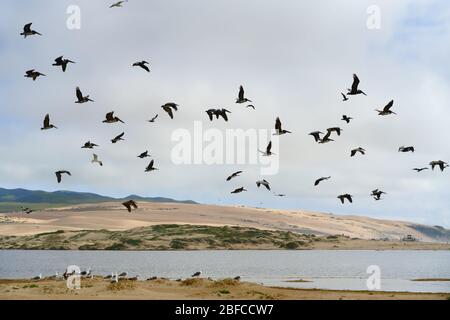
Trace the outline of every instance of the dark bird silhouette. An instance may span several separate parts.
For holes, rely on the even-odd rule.
[[[217,109],[209,109],[205,111],[207,114],[210,120],[211,121],[212,121],[214,116],[216,115],[217,111]]]
[[[372,191],[371,195],[374,199],[378,201],[378,200],[382,200],[381,199],[382,194],[386,194],[387,193],[378,189],[376,189]]]
[[[363,155],[365,155],[366,150],[360,147],[357,148],[352,150],[351,151],[351,157],[355,156],[358,152],[362,154]]]
[[[423,167],[421,168],[414,168],[411,170],[417,171],[415,172],[419,172],[430,169],[427,167]]]
[[[330,138],[331,134],[332,131],[327,131],[327,134],[321,139],[320,139],[318,143],[321,144],[328,143],[333,141],[335,140]]]
[[[280,120],[279,117],[277,117],[275,123],[275,131],[276,131],[275,135],[281,135],[289,133],[291,133],[290,131],[282,129],[282,125]]]
[[[147,157],[150,157],[149,153],[148,155],[148,150],[144,152],[137,156],[142,159],[143,159]]]
[[[350,123],[350,122],[353,118],[346,116],[348,115],[343,115],[341,120],[345,121],[347,124]]]
[[[264,179],[262,180],[260,180],[256,181],[256,184],[258,188],[262,185],[266,187],[266,189],[270,191],[271,190],[270,187],[269,182]]]
[[[238,97],[236,100],[236,103],[241,104],[241,103],[252,102],[252,101],[244,97],[244,89],[242,85],[241,85],[239,90]]]
[[[415,148],[412,146],[407,147],[403,146],[401,146],[400,148],[399,146],[398,152],[405,152],[403,153],[410,152],[415,152]]]
[[[90,97],[89,95],[83,96],[83,95],[79,87],[76,87],[76,93],[77,101],[74,103],[78,103],[80,104],[90,102],[94,102]]]
[[[356,74],[353,74],[353,82],[350,90],[349,88],[348,91],[347,95],[356,95],[360,94],[367,95],[362,90],[358,89],[358,88],[360,81]]]
[[[397,114],[389,109],[393,108],[392,107],[394,102],[394,100],[392,100],[381,110],[376,109],[374,110],[378,112],[378,115],[385,116],[383,115]]]
[[[314,186],[320,185],[318,184],[321,182],[327,180],[331,178],[331,176],[327,176],[329,177],[322,177],[316,180],[314,184]]]
[[[438,161],[432,161],[428,164],[431,166],[432,170],[434,170],[435,166],[438,166],[443,173],[444,169],[448,167],[448,164],[445,162],[441,160],[436,160]]]
[[[99,146],[98,145],[94,143],[92,143],[89,141],[88,141],[80,148],[93,149],[95,147]]]
[[[231,174],[231,175],[227,177],[226,181],[229,181],[234,178],[240,175],[243,171],[237,171]]]
[[[36,31],[31,29],[31,27],[32,23],[27,23],[23,28],[23,32],[19,34],[24,36],[25,39],[27,36],[38,35],[42,35],[42,34]]]
[[[348,194],[343,194],[336,197],[342,202],[340,203],[344,204],[344,201],[347,200],[351,203],[353,202],[352,195]]]
[[[328,128],[327,131],[328,132],[331,134],[332,132],[336,132],[338,136],[340,136],[342,131],[344,130],[339,127],[331,127],[333,128]]]
[[[158,170],[158,168],[154,167],[154,160],[151,160],[148,166],[146,167],[145,172],[150,172],[156,170]]]
[[[71,173],[69,171],[65,170],[59,170],[61,171],[56,171],[55,174],[57,178],[57,182],[60,183],[62,179],[62,175],[65,174],[69,175],[70,177],[71,175]]]
[[[145,71],[150,72],[150,70],[147,66],[147,64],[150,64],[146,61],[144,60],[142,61],[133,63],[132,67],[133,66],[138,66],[145,70]]]
[[[122,203],[122,205],[126,207],[129,213],[130,212],[131,214],[132,208],[133,207],[135,209],[139,208],[138,207],[136,202],[132,200],[128,200],[128,201]]]
[[[214,116],[215,116],[217,120],[220,116],[226,121],[228,121],[228,118],[227,113],[232,113],[228,110],[223,108],[221,109],[209,109],[205,111],[207,114],[210,120],[211,121],[212,121]]]
[[[162,109],[169,115],[172,120],[173,118],[173,110],[176,111],[178,110],[178,104],[177,104],[170,102],[171,103],[167,103],[161,106]]]
[[[280,197],[284,197],[287,195],[285,194],[280,194],[274,193],[275,196]]]
[[[245,107],[247,108],[253,108],[251,109],[255,110],[255,106],[252,104],[250,104]]]
[[[241,277],[239,276],[237,276],[233,278],[233,280],[240,281],[241,279]]]
[[[46,114],[46,115],[43,122],[43,128],[42,126],[41,130],[46,130],[54,128],[58,128],[52,124],[50,124],[50,121],[49,114]]]
[[[46,76],[46,75],[37,71],[34,70],[36,69],[32,69],[27,71],[26,70],[24,77],[30,78],[34,81],[40,76]]]
[[[116,116],[114,116],[114,111],[108,112],[105,116],[106,119],[101,122],[106,123],[114,123],[119,122],[124,123],[121,119]]]
[[[127,1],[119,1],[117,2],[116,2],[109,6],[111,7],[108,8],[113,8],[118,7],[116,8],[121,8],[123,3]]]
[[[232,191],[231,193],[234,194],[240,193],[246,191],[248,191],[243,187],[239,187],[241,188],[238,188]]]
[[[152,123],[156,121],[155,120],[158,118],[158,114],[156,114],[152,119],[151,119],[147,121]]]
[[[314,137],[315,141],[315,142],[319,142],[321,140],[320,135],[324,133],[320,131],[315,131],[308,134],[309,135],[310,135]]]
[[[124,133],[123,131],[122,133],[117,136],[110,141],[113,143],[117,143],[117,142],[125,139],[123,139]]]
[[[341,93],[341,94],[343,98],[343,100],[341,101],[345,101],[349,100],[347,96],[343,93]]]
[[[272,142],[270,141],[266,148],[266,151],[265,152],[260,150],[258,151],[261,152],[263,156],[268,156],[275,155],[275,153],[272,153],[271,150],[272,146]]]
[[[201,275],[201,271],[199,271],[195,272],[195,273],[190,276],[192,277],[199,277]]]
[[[68,63],[75,63],[74,61],[67,59],[63,59],[63,56],[61,56],[55,59],[55,63],[51,64],[54,66],[60,66],[62,67],[62,71],[65,72],[67,67]]]
[[[103,162],[99,160],[98,156],[97,154],[93,154],[93,160],[92,158],[91,163],[97,163],[101,166],[103,166]]]

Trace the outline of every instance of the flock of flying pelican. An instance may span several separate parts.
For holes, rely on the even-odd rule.
[[[326,133],[320,131],[316,131],[309,133],[314,139],[314,141],[320,144],[326,144],[334,141],[335,135],[340,137],[343,129],[339,127],[333,127],[326,129]],[[346,94],[341,93],[343,102],[348,101],[350,96],[362,95],[366,96],[365,92],[359,89],[360,80],[354,73],[351,87]],[[230,120],[228,116],[231,112],[225,108],[217,109],[212,108],[205,111],[210,121],[221,118],[226,121]],[[246,97],[243,86],[240,86],[237,99],[235,104],[247,104],[246,108],[256,109],[251,100]],[[179,105],[173,102],[168,102],[161,106],[162,110],[173,120],[175,113],[179,109]],[[391,100],[381,109],[374,110],[381,116],[397,115],[392,109],[395,101]],[[65,73],[69,64],[75,64],[75,62],[60,56],[55,59],[52,66],[60,67]],[[89,95],[84,95],[78,86],[75,90],[76,99],[75,103],[80,104],[94,102]],[[103,123],[111,124],[119,122],[125,124],[112,110],[106,114]],[[22,34],[25,38],[36,35],[43,36],[37,31],[32,29],[32,23],[28,23],[23,28]],[[281,120],[278,116],[275,121],[275,135],[283,135],[293,133],[282,128]],[[450,166],[442,160],[436,160],[428,163],[433,171],[437,166],[441,171]],[[35,81],[40,77],[46,75],[34,69],[25,72],[25,77]],[[57,129],[57,127],[51,123],[49,114],[46,113],[41,130]],[[130,66],[140,68],[150,73],[149,62],[143,60],[134,63]],[[360,146],[350,151],[350,156],[354,157],[359,154],[362,156],[366,154],[366,150]],[[59,170],[55,172],[58,183],[61,183],[64,174],[71,176],[71,173],[67,170]],[[354,197],[350,194],[342,194],[337,196],[343,205],[347,199],[351,204]],[[263,156],[269,156],[276,155],[271,151],[272,145],[271,140],[264,151],[259,150]],[[376,200],[381,200],[382,196],[385,192],[376,188],[370,195]],[[135,201],[130,200],[123,203],[129,212],[138,207]],[[265,179],[256,181],[257,187],[264,186],[267,190],[271,190],[269,182]],[[93,149],[99,146],[89,140],[83,144],[81,148],[88,149]],[[415,152],[414,146],[402,146],[397,150],[400,152]],[[151,172],[159,169],[154,166],[154,161],[152,158],[144,172]],[[114,144],[124,140],[125,131],[110,140]],[[318,178],[314,183],[316,187],[321,183],[332,178],[330,176]],[[97,154],[93,154],[92,163],[96,163],[103,167],[103,163],[99,158]],[[243,171],[236,171],[225,179],[229,181],[239,176]],[[239,187],[230,192],[235,194],[247,191],[246,187]],[[348,124],[354,119],[347,115],[343,115],[341,120]],[[142,160],[151,156],[146,151],[137,156]],[[111,5],[110,8],[121,7],[124,1],[120,1]],[[421,172],[429,168],[424,166],[419,168],[413,168],[414,171]],[[155,122],[158,117],[157,113],[153,118],[147,121],[151,123]],[[24,208],[24,212],[29,213],[33,211],[28,208]],[[275,196],[286,196],[283,194],[275,194]]]

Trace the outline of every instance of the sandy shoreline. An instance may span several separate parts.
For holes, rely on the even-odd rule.
[[[124,300],[128,299],[161,300],[197,300],[206,299],[217,300],[238,299],[261,300],[446,300],[450,299],[450,293],[419,293],[397,292],[333,290],[284,288],[263,286],[258,284],[228,279],[219,280],[201,279],[187,279],[180,281],[161,279],[146,281],[120,280],[117,284],[100,277],[92,279],[81,279],[81,289],[77,290],[68,289],[64,280],[47,279],[39,280],[0,280],[0,300],[70,300],[93,299]]]

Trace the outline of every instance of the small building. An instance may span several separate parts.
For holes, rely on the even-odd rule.
[[[417,241],[417,239],[411,235],[409,234],[402,238],[402,241],[406,241],[411,242]]]

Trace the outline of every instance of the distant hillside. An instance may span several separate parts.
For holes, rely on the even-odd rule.
[[[0,188],[0,212],[4,211],[8,211],[11,207],[15,207],[19,204],[44,204],[53,207],[63,205],[104,202],[109,201],[120,201],[128,199],[132,199],[140,201],[155,202],[187,203],[191,204],[195,204],[196,202],[189,200],[178,201],[170,198],[156,197],[145,197],[134,195],[130,195],[124,198],[116,198],[90,193],[67,191],[60,191],[50,192],[38,190],[16,189],[8,189]]]

